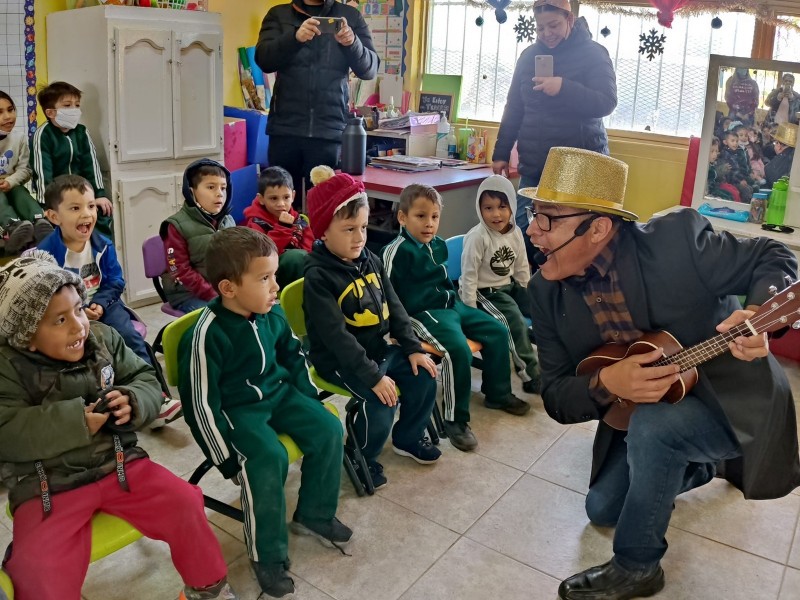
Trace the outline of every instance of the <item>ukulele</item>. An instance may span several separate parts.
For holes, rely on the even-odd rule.
[[[679,379],[672,384],[660,401],[672,404],[679,402],[694,386],[698,380],[697,366],[730,350],[729,343],[739,336],[748,337],[778,330],[790,326],[794,329],[800,329],[800,282],[792,283],[787,275],[788,287],[778,294],[776,286],[770,286],[769,290],[773,297],[762,305],[749,319],[725,332],[686,349],[669,333],[664,331],[646,333],[638,340],[628,346],[617,344],[607,344],[597,349],[577,365],[576,374],[580,376],[591,374],[628,356],[650,352],[658,347],[663,348],[664,357],[646,366],[661,366],[676,364],[680,366]],[[603,418],[606,423],[616,430],[626,431],[638,403],[618,397],[609,407]]]

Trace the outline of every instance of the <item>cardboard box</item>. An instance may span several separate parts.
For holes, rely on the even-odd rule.
[[[436,151],[437,133],[413,133],[409,135],[407,142],[406,153],[409,156],[427,157],[435,156]]]
[[[239,118],[225,117],[223,131],[224,163],[226,167],[230,172],[241,168],[247,165],[247,149],[246,120]]]
[[[227,106],[224,106],[224,116],[244,119],[246,123],[247,155],[247,164],[258,164],[264,167],[268,166],[268,152],[269,138],[266,133],[268,114],[264,112]]]

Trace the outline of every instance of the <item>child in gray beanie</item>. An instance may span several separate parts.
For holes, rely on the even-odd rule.
[[[146,536],[167,542],[185,585],[179,598],[236,600],[226,581],[227,569],[216,537],[207,524],[201,491],[153,462],[138,445],[134,431],[157,416],[162,394],[153,368],[133,353],[115,330],[97,321],[90,323],[84,312],[85,292],[81,278],[58,267],[52,255],[36,249],[0,269],[0,475],[9,491],[9,500],[14,516],[13,549],[4,566],[14,584],[16,599],[49,600],[79,597],[90,556],[91,520],[96,512],[105,511],[129,522]]]

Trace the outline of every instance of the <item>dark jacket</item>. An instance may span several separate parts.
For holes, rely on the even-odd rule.
[[[227,182],[226,201],[221,211],[213,216],[200,209],[196,204],[191,186],[191,175],[198,168],[204,165],[222,166],[211,159],[201,159],[189,165],[184,172],[182,190],[184,198],[184,206],[161,224],[159,233],[164,243],[168,270],[162,279],[165,294],[171,305],[177,306],[193,297],[206,301],[216,297],[216,293],[206,277],[206,249],[214,232],[236,225],[230,214],[232,195],[232,188],[229,171],[224,170]]]
[[[317,241],[306,259],[303,306],[310,345],[310,360],[320,374],[327,379],[340,370],[356,375],[370,389],[383,377],[377,365],[384,359],[387,346],[386,335],[390,333],[407,355],[423,350],[412,330],[409,318],[398,298],[377,256],[365,249],[358,260],[351,263],[344,262],[327,250],[323,242]]]
[[[717,335],[715,327],[740,306],[737,296],[746,295],[746,305],[760,305],[770,297],[768,286],[784,287],[784,274],[796,278],[797,260],[785,246],[764,237],[738,239],[729,233],[714,233],[710,223],[690,208],[641,224],[624,225],[614,259],[622,291],[636,327],[643,331],[668,330],[685,348]],[[791,389],[782,368],[772,355],[749,362],[741,361],[726,353],[698,367],[700,379],[691,392],[732,429],[742,448],[743,457],[726,462],[726,475],[748,498],[761,499],[783,496],[800,484],[795,410]],[[542,373],[544,406],[551,417],[564,424],[601,419],[605,410],[590,397],[588,389],[590,375],[576,377],[575,370],[579,362],[604,343],[579,288],[560,281],[546,281],[537,273],[528,285]],[[591,482],[595,481],[615,436],[623,435],[601,421],[595,438]]]
[[[765,177],[767,181],[767,187],[771,187],[782,177],[790,174],[791,169],[794,157],[795,149],[788,146],[781,154],[776,154],[767,164],[765,168]]]
[[[370,32],[362,15],[357,9],[333,0],[325,0],[317,16],[345,17],[356,38],[349,48],[339,44],[331,33],[320,35],[305,43],[298,42],[295,37],[297,30],[304,21],[312,16],[301,0],[288,4],[282,4],[271,8],[263,20],[256,49],[256,63],[266,73],[277,72],[267,125],[267,134],[318,138],[340,142],[345,127],[349,101],[348,74],[351,69],[359,79],[372,80],[377,74],[379,59],[374,49]]]
[[[605,48],[592,40],[584,19],[580,18],[576,22],[571,34],[554,49],[547,48],[542,42],[537,42],[523,51],[517,62],[508,95],[492,160],[508,161],[515,141],[518,145],[519,170],[522,175],[536,178],[540,175],[550,148],[556,146],[574,147],[609,154],[607,137],[602,118],[612,113],[617,103],[616,80],[613,65]],[[553,55],[554,76],[563,78],[560,94],[552,97],[534,89],[535,59],[536,55]]]
[[[157,416],[162,400],[161,390],[153,368],[132,352],[116,331],[101,323],[91,322],[83,359],[76,363],[67,363],[49,358],[37,352],[21,351],[12,348],[4,338],[0,338],[0,476],[8,488],[12,511],[23,502],[41,494],[40,483],[34,463],[42,461],[53,498],[53,511],[58,511],[58,493],[92,483],[115,471],[116,465],[113,433],[117,434],[124,449],[125,463],[148,455],[137,445],[135,430],[147,424]],[[99,391],[110,386],[128,395],[132,409],[131,422],[112,432],[106,425],[92,436],[86,425],[84,406],[98,399]]]

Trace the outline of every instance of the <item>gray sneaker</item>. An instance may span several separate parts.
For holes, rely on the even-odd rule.
[[[7,239],[5,245],[5,251],[7,255],[15,255],[19,254],[24,250],[31,246],[34,242],[34,225],[28,221],[21,221],[17,220],[9,224],[6,229]]]
[[[238,597],[227,582],[226,577],[219,583],[208,588],[200,589],[185,586],[179,595],[178,600],[238,600]]]
[[[477,448],[478,442],[467,423],[443,420],[445,432],[451,443],[455,448],[465,452],[471,451]]]
[[[251,565],[262,592],[268,596],[280,598],[286,595],[294,593],[295,589],[293,580],[287,573],[285,563],[262,563],[250,560]]]
[[[33,233],[35,241],[38,244],[53,232],[54,228],[52,224],[45,218],[38,218],[33,225]]]
[[[351,529],[342,523],[335,516],[331,521],[323,522],[302,521],[295,515],[290,525],[291,530],[296,534],[315,537],[324,545],[330,547],[336,547],[347,544],[351,540],[353,533]]]

